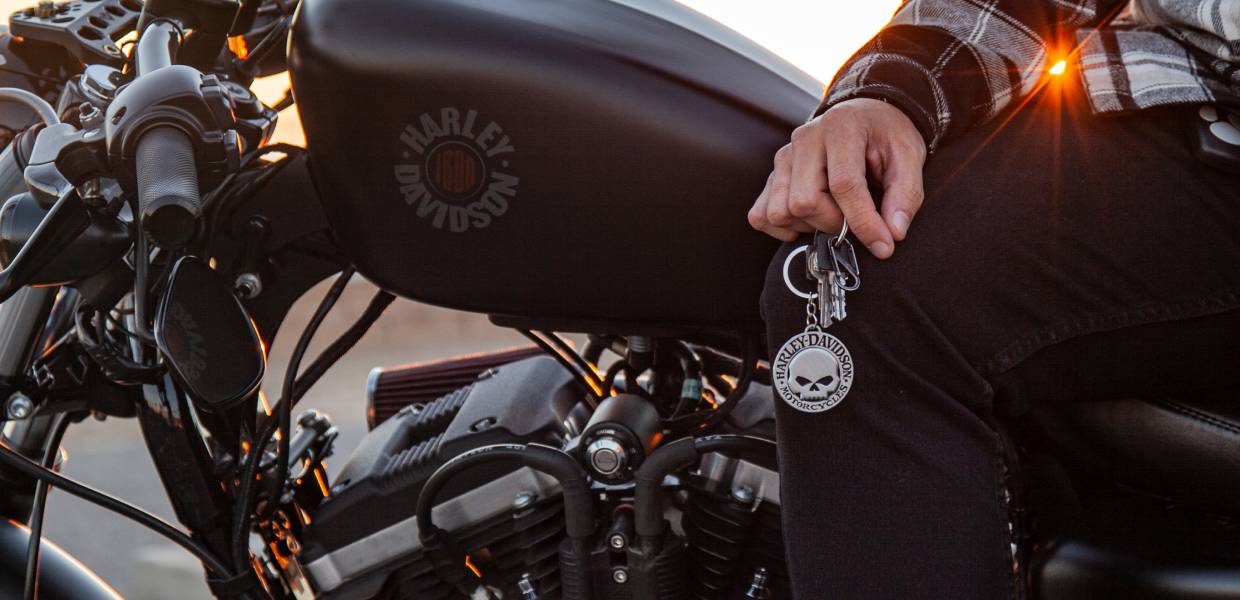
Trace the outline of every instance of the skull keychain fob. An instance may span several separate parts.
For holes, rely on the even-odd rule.
[[[830,236],[816,232],[810,245],[791,254],[785,264],[784,281],[794,294],[807,299],[807,324],[805,330],[789,339],[776,354],[771,366],[773,383],[777,393],[786,403],[800,411],[815,413],[826,411],[839,404],[851,388],[854,372],[851,354],[839,339],[824,330],[832,324],[846,318],[845,293],[859,288],[859,271],[854,250],[847,238],[848,226],[846,221],[839,235]],[[808,274],[816,283],[816,290],[807,294],[798,290],[792,285],[788,270],[794,256],[804,251]]]

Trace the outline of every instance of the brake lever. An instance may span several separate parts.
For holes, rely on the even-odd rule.
[[[63,191],[46,215],[6,268],[0,271],[0,304],[8,300],[19,290],[33,280],[34,276],[63,250],[68,245],[79,237],[91,223],[89,210],[74,187]]]

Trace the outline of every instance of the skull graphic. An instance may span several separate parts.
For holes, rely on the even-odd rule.
[[[827,400],[829,396],[837,390],[840,384],[840,371],[839,364],[835,356],[825,349],[811,347],[800,352],[794,357],[789,365],[789,386],[803,401],[810,402]]]

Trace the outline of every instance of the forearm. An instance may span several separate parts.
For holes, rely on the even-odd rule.
[[[1045,71],[1052,50],[1064,32],[1100,22],[1125,0],[1000,0],[991,3],[978,0],[914,0],[905,4],[889,24],[847,62],[829,87],[818,113],[847,99],[862,97],[879,98],[900,107],[914,122],[930,148],[990,118],[1033,90]]]

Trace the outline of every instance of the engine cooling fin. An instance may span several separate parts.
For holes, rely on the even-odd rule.
[[[367,387],[367,420],[369,428],[373,429],[407,406],[418,404],[428,404],[472,383],[485,371],[528,358],[541,355],[543,351],[531,345],[491,352],[467,355],[441,360],[393,367],[374,368],[369,375]]]
[[[773,598],[791,598],[780,523],[780,507],[767,502],[745,503],[718,490],[709,489],[699,483],[690,487],[682,526],[688,546],[689,566],[693,600],[740,600],[756,569],[764,569],[768,575],[768,588]]]
[[[460,544],[469,552],[469,565],[480,583],[500,592],[504,598],[520,598],[516,582],[526,576],[534,583],[540,597],[559,597],[558,545],[564,534],[563,506],[557,498],[522,509],[517,509],[480,526],[472,527],[470,532],[458,532]],[[466,595],[439,578],[428,558],[420,555],[416,561],[392,573],[375,600],[468,600]]]

